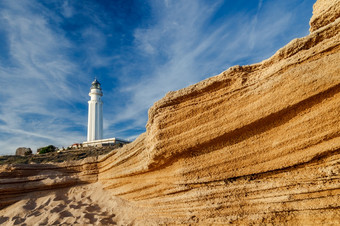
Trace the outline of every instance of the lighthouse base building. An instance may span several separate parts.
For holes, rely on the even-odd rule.
[[[114,138],[107,138],[109,139],[94,140],[96,141],[83,142],[83,145],[81,146],[85,147],[94,146],[99,147],[112,146],[116,144],[126,144],[131,142],[122,139]]]

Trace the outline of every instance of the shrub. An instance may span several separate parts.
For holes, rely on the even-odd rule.
[[[38,149],[37,151],[40,155],[41,154],[52,152],[55,152],[57,149],[55,146],[51,145],[44,147]]]

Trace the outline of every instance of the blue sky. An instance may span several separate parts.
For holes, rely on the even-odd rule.
[[[35,153],[36,148],[51,144],[61,147],[86,140],[88,95],[91,84],[95,76],[101,82],[104,95],[104,138],[115,137],[133,139],[145,131],[148,108],[168,92],[180,89],[220,73],[233,65],[244,65],[259,62],[269,57],[293,39],[307,35],[314,1],[310,0],[174,0],[78,0],[0,0],[0,154],[14,154],[16,147],[31,147]]]

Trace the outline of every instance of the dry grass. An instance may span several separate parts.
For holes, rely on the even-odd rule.
[[[58,152],[54,152],[43,154],[37,154],[26,156],[18,156],[14,155],[0,156],[0,165],[7,164],[23,164],[36,163],[61,162],[77,160],[84,159],[84,158],[97,156],[109,153],[110,152],[115,149],[122,147],[122,144],[117,144],[113,146],[101,147],[85,147],[83,148],[66,150]]]

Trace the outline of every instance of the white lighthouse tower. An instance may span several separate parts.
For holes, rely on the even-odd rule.
[[[103,95],[100,84],[96,78],[92,83],[92,84],[89,95],[91,97],[90,101],[88,101],[89,106],[88,111],[88,125],[87,142],[92,141],[99,140],[103,138],[103,103],[101,99]]]

